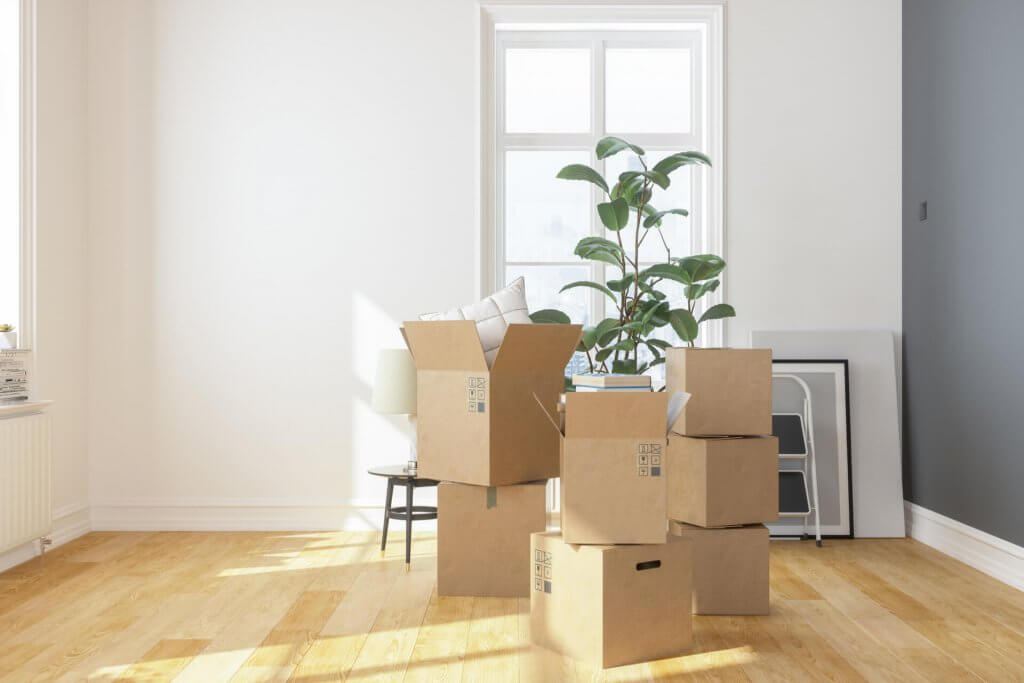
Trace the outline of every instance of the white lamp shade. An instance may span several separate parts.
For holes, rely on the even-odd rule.
[[[417,390],[416,368],[410,352],[406,349],[382,349],[378,355],[372,399],[372,408],[377,412],[387,414],[415,414]]]

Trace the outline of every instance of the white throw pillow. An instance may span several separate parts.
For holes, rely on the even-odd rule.
[[[524,277],[519,277],[506,287],[476,303],[458,307],[445,312],[421,314],[420,320],[475,320],[488,367],[492,366],[508,326],[514,323],[531,323],[526,302]]]

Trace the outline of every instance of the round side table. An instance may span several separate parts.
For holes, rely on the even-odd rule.
[[[409,571],[410,565],[412,521],[416,521],[437,519],[437,508],[433,506],[413,505],[413,492],[416,487],[437,487],[438,481],[419,477],[415,474],[410,474],[403,465],[373,467],[367,470],[370,475],[387,477],[387,489],[381,545],[381,555],[385,550],[390,519],[405,521],[406,528],[405,543],[405,570]],[[393,490],[396,485],[406,487],[406,506],[392,507]]]

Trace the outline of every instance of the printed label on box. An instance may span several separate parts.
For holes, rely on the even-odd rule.
[[[662,443],[642,443],[638,445],[637,464],[638,477],[660,477],[661,473]]]
[[[467,377],[467,410],[471,413],[485,413],[486,405],[486,378],[482,377]]]
[[[534,590],[551,594],[552,562],[552,553],[539,549],[535,549],[534,566]]]

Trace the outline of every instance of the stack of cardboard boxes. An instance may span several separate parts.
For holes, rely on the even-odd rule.
[[[531,597],[531,638],[535,643],[604,668],[683,654],[691,644],[690,580],[692,563],[691,544],[683,539],[666,535],[666,484],[665,469],[667,397],[666,393],[632,392],[570,393],[565,396],[564,421],[545,411],[551,422],[548,429],[561,439],[561,533],[534,534],[531,545],[534,581]]]
[[[535,394],[553,406],[563,388],[563,371],[578,342],[582,329],[573,325],[510,325],[492,365],[488,367],[474,321],[406,321],[403,332],[417,367],[417,441],[419,477],[438,480],[437,575],[439,596],[527,597],[531,584],[531,566],[527,563],[531,533],[546,529],[545,480],[558,476],[559,441],[536,406]]]
[[[689,651],[692,614],[762,614],[768,610],[768,532],[762,523],[777,518],[776,442],[771,432],[771,359],[769,350],[670,350],[667,355],[667,392],[567,393],[562,405],[563,371],[581,336],[579,325],[510,325],[492,365],[488,368],[473,321],[407,322],[403,330],[417,366],[419,475],[441,481],[438,494],[438,595],[531,596],[531,639],[537,644],[604,667],[675,656]],[[561,532],[546,532],[545,481],[560,476]],[[668,425],[668,403],[676,391],[693,395],[677,419]]]
[[[771,435],[771,352],[767,349],[679,349],[666,351],[666,391],[687,391],[692,397],[672,427],[667,451],[667,505],[671,533],[694,543],[693,606],[694,614],[752,615],[769,613],[769,530],[763,525],[778,518],[778,441]]]

